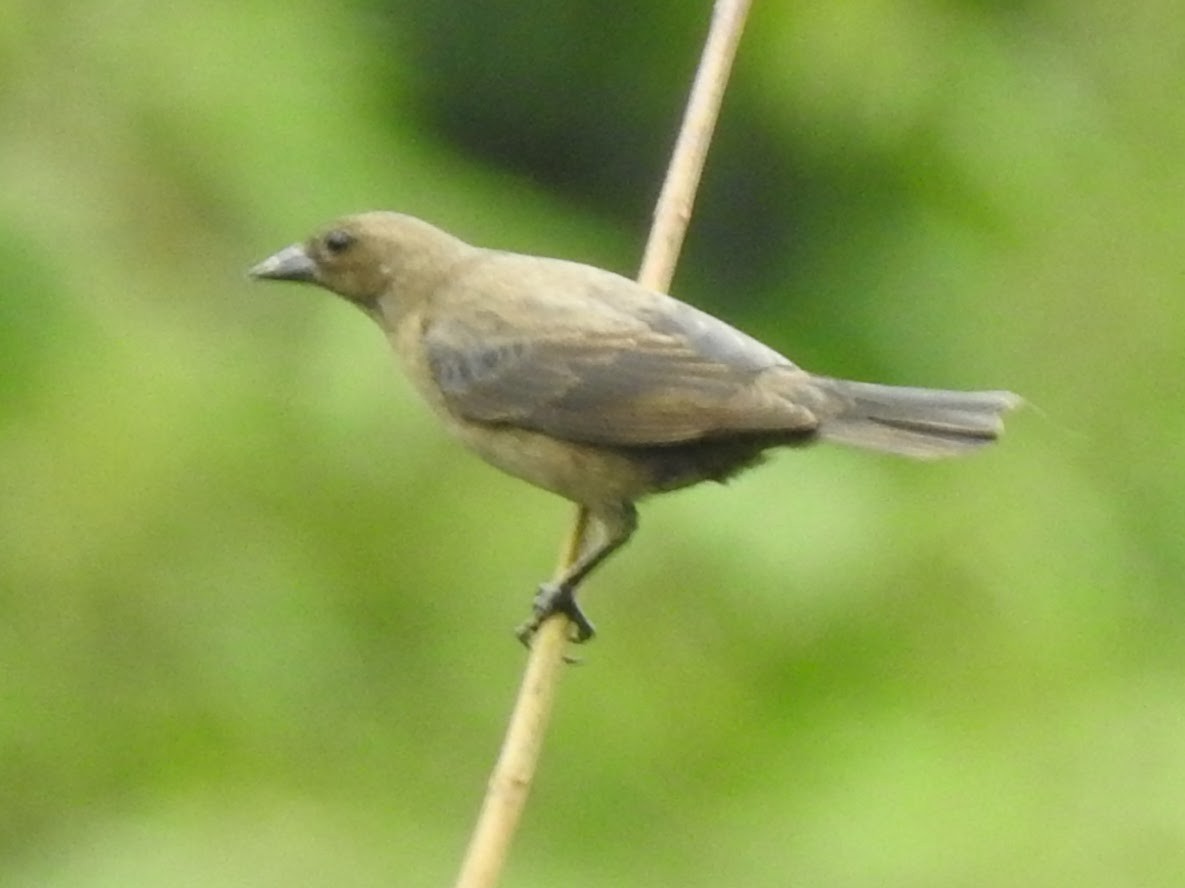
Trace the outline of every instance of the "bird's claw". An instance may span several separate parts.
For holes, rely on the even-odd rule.
[[[555,583],[543,583],[534,599],[531,617],[517,628],[515,633],[520,642],[529,648],[532,639],[542,624],[550,617],[556,614],[562,614],[570,621],[573,630],[570,639],[574,643],[585,643],[595,635],[595,628],[576,603],[574,592],[570,587]]]

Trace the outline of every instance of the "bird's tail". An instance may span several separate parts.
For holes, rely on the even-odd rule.
[[[1023,403],[1019,396],[1005,391],[965,392],[872,384],[815,376],[814,381],[832,400],[834,411],[821,422],[818,433],[821,438],[859,447],[923,459],[932,459],[965,454],[997,439],[1003,431],[1002,415]]]

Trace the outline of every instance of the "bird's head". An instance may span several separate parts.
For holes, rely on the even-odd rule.
[[[465,253],[474,249],[445,232],[411,216],[389,212],[368,212],[340,218],[326,226],[303,242],[286,247],[252,268],[248,273],[254,278],[314,283],[369,311],[378,309],[380,301],[413,297],[423,293]]]

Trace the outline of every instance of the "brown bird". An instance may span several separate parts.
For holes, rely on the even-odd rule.
[[[550,614],[564,612],[575,625],[575,641],[587,640],[595,631],[573,597],[578,584],[631,537],[637,525],[636,500],[708,480],[721,482],[760,461],[766,449],[828,440],[923,459],[963,455],[995,440],[1002,431],[1002,415],[1022,402],[1007,391],[960,392],[854,382],[810,374],[767,346],[705,312],[611,272],[578,263],[474,247],[417,218],[389,212],[371,212],[340,218],[304,242],[283,249],[249,271],[253,277],[316,283],[359,307],[383,328],[414,385],[456,437],[494,466],[584,506],[590,518],[590,534],[576,561],[556,582],[542,584],[535,598],[532,618],[517,631],[525,642]]]

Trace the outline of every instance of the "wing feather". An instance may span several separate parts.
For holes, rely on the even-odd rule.
[[[812,430],[817,423],[810,411],[778,393],[779,387],[758,384],[765,373],[807,375],[772,350],[706,313],[606,272],[599,272],[583,291],[566,294],[562,303],[523,296],[510,303],[523,312],[519,325],[485,307],[442,313],[423,333],[428,364],[450,410],[469,420],[528,428],[560,439],[615,446],[666,445],[739,433],[796,432]],[[571,276],[556,275],[570,288]]]

